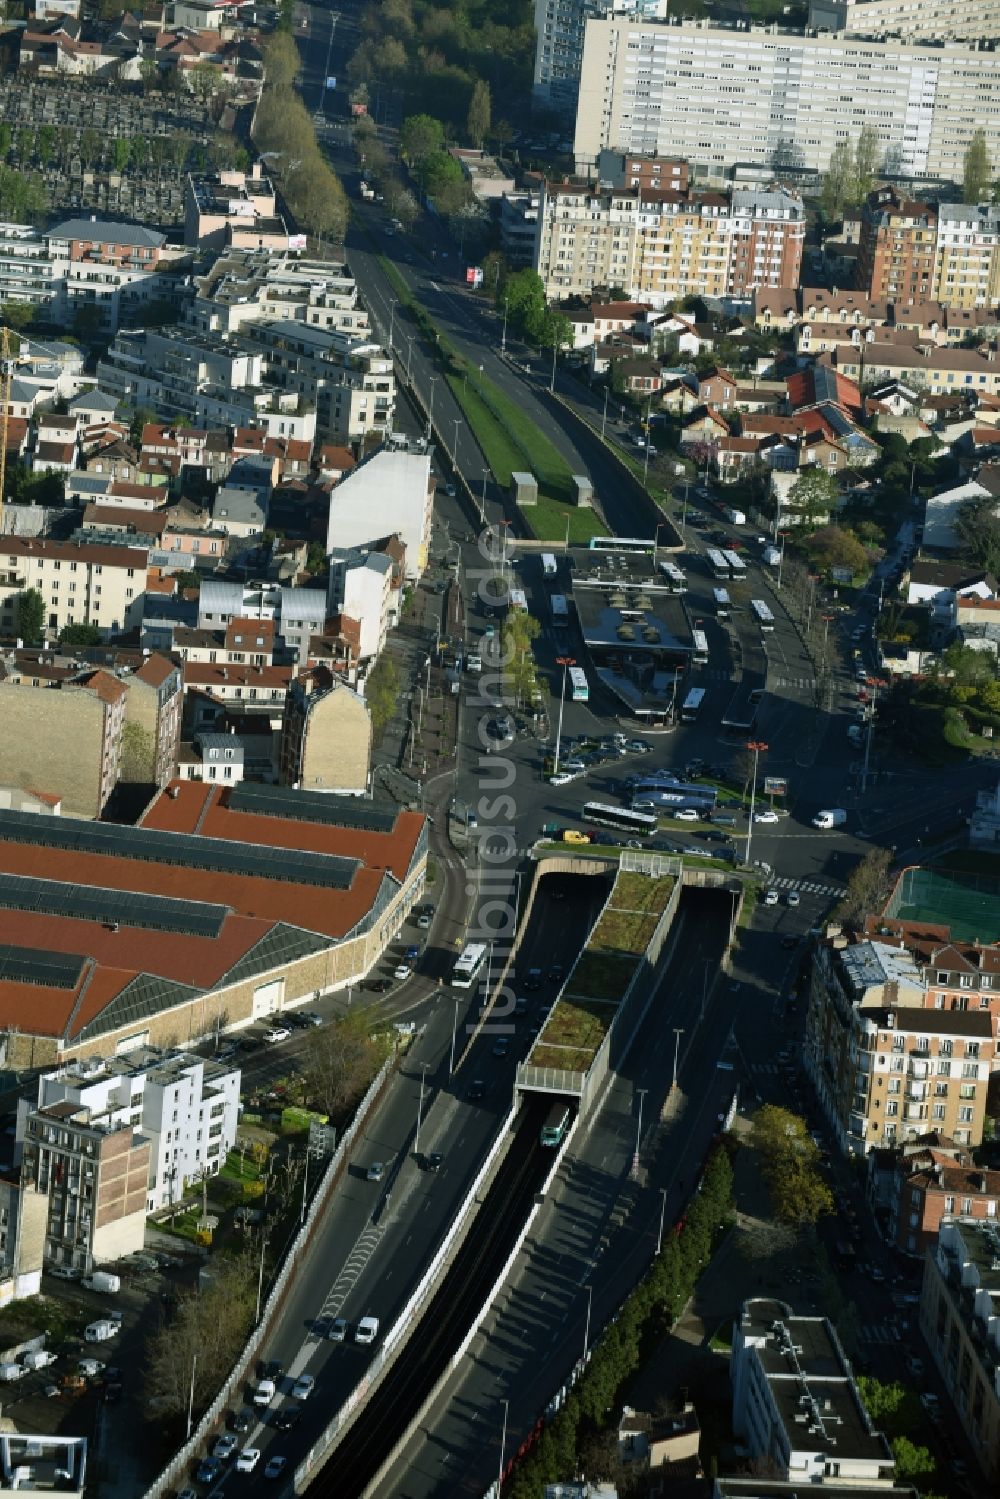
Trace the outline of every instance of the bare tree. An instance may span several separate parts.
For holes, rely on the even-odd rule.
[[[361,1098],[388,1052],[389,1041],[373,1034],[373,1021],[369,1010],[361,1008],[348,1012],[315,1034],[304,1069],[309,1101],[313,1108],[335,1118],[342,1116]]]

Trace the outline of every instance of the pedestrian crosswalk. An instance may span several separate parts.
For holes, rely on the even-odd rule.
[[[815,691],[817,684],[816,677],[807,675],[793,676],[770,677],[767,686],[770,692],[789,688],[798,690]],[[731,684],[740,680],[742,675],[740,671],[717,668],[700,672],[697,679],[701,682],[723,682]]]
[[[770,879],[770,886],[782,890],[795,890],[801,893],[815,894],[832,898],[842,896],[845,892],[844,885],[780,876]]]
[[[884,1321],[875,1323],[866,1323],[859,1329],[858,1336],[863,1341],[876,1344],[898,1344],[900,1340],[900,1332],[895,1323],[890,1321]]]

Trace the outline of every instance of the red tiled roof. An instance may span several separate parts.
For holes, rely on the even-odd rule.
[[[402,881],[408,868],[424,821],[422,814],[400,810],[393,830],[389,833],[270,817],[229,808],[229,789],[201,782],[173,782],[177,795],[160,794],[143,817],[142,826],[177,832],[198,832],[204,836],[362,859],[369,868],[387,870]]]
[[[285,688],[292,679],[292,667],[265,666],[261,667],[245,664],[229,664],[221,665],[208,663],[186,662],[184,666],[184,677],[185,685],[205,687],[210,689],[236,685],[243,687]]]
[[[94,692],[100,699],[109,705],[115,704],[127,695],[127,686],[115,677],[102,670],[98,670],[84,680],[87,688]]]
[[[154,688],[162,686],[176,668],[174,663],[165,656],[158,654],[153,654],[134,672],[133,677]]]

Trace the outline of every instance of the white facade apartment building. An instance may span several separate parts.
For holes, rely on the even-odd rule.
[[[274,655],[301,666],[307,662],[311,636],[321,634],[326,619],[327,595],[323,589],[288,588],[266,583],[251,583],[246,585],[207,578],[200,585],[198,628],[202,630],[225,630],[233,621],[270,620],[274,622]]]
[[[94,308],[104,331],[115,331],[124,310],[132,310],[164,294],[171,283],[158,274],[177,253],[167,249],[165,235],[155,230],[98,220],[70,220],[47,231],[16,224],[0,223],[0,301],[28,303],[44,312],[46,321],[70,325],[80,307]]]
[[[333,553],[329,559],[328,609],[331,616],[341,613],[358,622],[360,627],[359,656],[361,661],[373,662],[383,651],[390,624],[395,622],[392,606],[393,593],[392,582],[393,566],[391,558],[386,553],[366,552],[362,549],[344,554]]]
[[[37,589],[45,603],[44,635],[55,636],[68,624],[92,624],[107,638],[135,627],[141,622],[147,575],[148,551],[125,546],[0,535],[0,628],[6,635],[16,634],[18,594]]]
[[[688,159],[694,180],[724,180],[738,164],[764,175],[791,168],[822,174],[837,143],[855,139],[864,125],[875,129],[888,170],[917,179],[962,181],[965,152],[977,127],[984,130],[991,160],[1000,160],[1000,51],[952,41],[936,46],[754,28],[746,31],[696,24],[642,23],[617,15],[587,21],[575,138],[576,171],[592,171],[602,148]]]
[[[588,18],[609,11],[626,12],[640,20],[663,19],[667,13],[667,0],[535,0],[536,52],[533,83],[535,99],[544,105],[569,113],[575,108],[579,84],[585,27]]]
[[[786,191],[715,193],[692,197],[669,189],[613,189],[567,183],[546,183],[539,212],[535,265],[550,300],[591,294],[595,286],[620,287],[629,301],[647,302],[656,309],[687,295],[746,298],[757,288],[798,285],[806,226],[803,202]]]
[[[33,1106],[23,1099],[18,1104],[18,1139],[24,1138],[24,1125],[29,1113],[66,1102],[89,1113],[91,1126],[99,1125],[114,1130],[130,1125],[150,1145],[147,1213],[179,1201],[186,1185],[220,1170],[236,1140],[239,1112],[240,1070],[227,1068],[192,1053],[167,1054],[143,1047],[129,1054],[107,1059],[87,1058],[39,1078],[37,1100]]]
[[[814,30],[843,31],[851,35],[867,37],[899,36],[907,40],[988,40],[1000,37],[1000,0],[810,0],[809,27]]]
[[[371,335],[370,315],[361,301],[356,282],[345,264],[314,261],[276,251],[227,250],[202,277],[195,277],[196,294],[186,320],[201,332],[233,332],[245,321],[270,320],[301,322],[315,328],[337,332],[364,339]]]
[[[398,441],[371,454],[342,479],[331,492],[326,549],[328,556],[363,547],[397,534],[405,547],[405,576],[418,579],[426,568],[430,537],[434,481],[431,474],[431,459],[426,444],[419,440],[409,445]]]

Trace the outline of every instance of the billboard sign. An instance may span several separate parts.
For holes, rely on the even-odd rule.
[[[466,283],[478,289],[482,284],[484,279],[484,274],[482,268],[474,266],[469,266],[466,272]]]
[[[787,779],[778,777],[766,776],[764,782],[764,790],[766,795],[775,796],[787,796],[788,792],[788,786]]]

